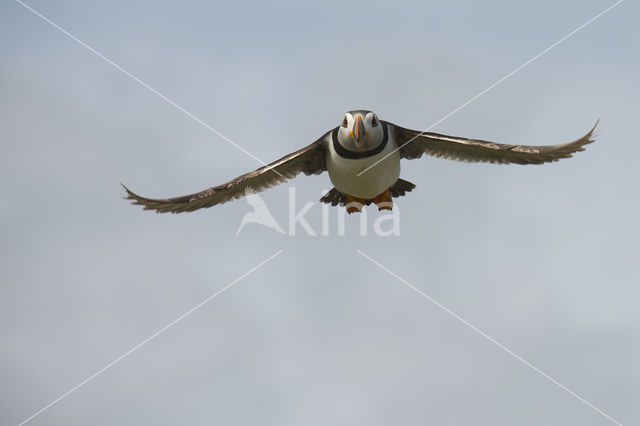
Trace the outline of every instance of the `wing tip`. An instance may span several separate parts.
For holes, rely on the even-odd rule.
[[[595,142],[596,135],[594,133],[600,121],[600,118],[597,118],[596,122],[587,134],[586,136],[588,137],[588,142],[586,143],[590,143]]]
[[[122,183],[120,184],[126,192],[126,196],[122,197],[123,199],[132,201],[131,204],[134,205],[141,205],[143,210],[155,210],[156,213],[164,213],[168,212],[175,213],[179,213],[182,211],[176,211],[162,205],[162,200],[148,199],[150,198],[143,197],[135,193]]]
[[[126,192],[126,196],[122,197],[124,199],[134,200],[138,198],[137,194],[136,194],[132,191],[125,185],[122,183],[120,183],[120,184],[125,191]]]

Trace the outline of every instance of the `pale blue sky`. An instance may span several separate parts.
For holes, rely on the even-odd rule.
[[[243,200],[186,215],[155,215],[123,202],[120,181],[146,196],[175,196],[203,189],[258,167],[258,163],[14,2],[0,5],[0,424],[17,424],[278,250],[281,255],[30,422],[34,425],[211,425],[392,425],[567,425],[608,425],[609,421],[426,300],[355,252],[360,249],[625,425],[640,423],[640,334],[638,254],[640,201],[638,195],[640,145],[636,135],[640,81],[638,4],[628,0],[435,128],[439,132],[511,143],[556,144],[580,137],[600,118],[596,142],[574,158],[549,165],[524,167],[459,163],[429,158],[403,163],[402,177],[418,185],[415,191],[399,201],[402,234],[396,238],[358,237],[358,217],[347,218],[347,237],[291,237],[251,224],[235,237],[240,218],[251,209]],[[31,6],[263,160],[270,161],[307,144],[338,123],[344,110],[370,108],[382,118],[406,127],[424,129],[613,3],[608,1],[495,2],[253,2],[29,1]],[[289,186],[295,186],[299,204],[317,200],[330,183],[324,175],[300,178],[262,194],[274,217],[286,227]],[[307,219],[319,230],[321,207],[315,204]]]

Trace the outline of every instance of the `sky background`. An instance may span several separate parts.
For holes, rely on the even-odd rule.
[[[542,166],[468,164],[430,158],[403,163],[402,177],[417,184],[416,190],[399,201],[400,237],[359,236],[359,217],[346,218],[347,236],[310,237],[300,229],[294,238],[251,223],[235,236],[241,217],[252,209],[242,200],[183,215],[157,215],[124,202],[120,181],[146,196],[166,197],[195,192],[256,168],[260,164],[12,0],[0,4],[0,424],[16,425],[280,249],[280,255],[28,423],[34,425],[390,425],[601,425],[614,424],[358,254],[359,249],[623,424],[640,424],[640,275],[637,269],[640,213],[637,124],[640,107],[639,4],[626,1],[432,130],[443,133],[517,144],[556,144],[579,138],[600,118],[596,142],[572,159]],[[373,109],[381,119],[423,130],[609,6],[614,1],[354,2],[56,1],[31,0],[29,5],[264,161],[270,161],[310,143],[340,122],[344,110]],[[286,229],[289,187],[295,186],[298,206],[317,200],[330,185],[327,174],[300,178],[261,194],[274,216]],[[322,209],[317,202],[306,217],[319,232]]]

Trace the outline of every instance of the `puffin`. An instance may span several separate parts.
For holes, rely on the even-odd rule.
[[[321,197],[320,201],[335,206],[345,206],[349,214],[362,211],[363,206],[374,204],[381,210],[393,210],[393,198],[402,196],[414,189],[414,184],[400,178],[401,159],[418,159],[424,155],[468,162],[483,162],[501,164],[543,164],[571,157],[576,152],[585,150],[584,145],[594,142],[593,135],[597,122],[589,132],[577,140],[563,144],[534,146],[506,144],[413,130],[379,119],[374,112],[367,110],[353,110],[345,113],[339,125],[327,132],[314,142],[269,164],[224,183],[193,194],[170,198],[159,199],[143,197],[133,192],[123,184],[127,199],[147,210],[176,213],[189,212],[218,205],[241,197],[248,194],[260,192],[293,178],[300,174],[311,175],[327,172],[334,187]]]

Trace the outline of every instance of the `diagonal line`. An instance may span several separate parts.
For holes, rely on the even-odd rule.
[[[258,162],[266,167],[266,163],[236,143],[214,128],[209,125],[199,118],[179,105],[175,102],[152,87],[113,61],[73,35],[39,12],[20,0],[15,1],[40,18],[73,40],[93,53],[97,56],[123,73],[183,113],[197,122]],[[279,175],[282,176],[276,169],[271,169]]]
[[[622,426],[622,424],[608,415],[604,412],[544,372],[539,369],[529,362],[484,332],[479,329],[457,314],[413,285],[361,251],[357,250],[355,251],[376,265],[428,300],[447,313],[473,330],[512,356],[532,369],[539,374],[570,394],[615,424]]]
[[[78,389],[135,351],[195,311],[221,294],[235,284],[270,261],[283,252],[283,250],[279,250],[268,258],[255,266],[242,275],[183,314],[120,356],[69,390],[35,413],[20,423],[18,426],[22,426]]]
[[[625,0],[618,0],[618,1],[572,31],[565,36],[542,51],[509,73],[467,101],[406,142],[371,165],[356,175],[359,176],[366,172],[402,148],[447,119],[479,98],[533,62],[587,26],[623,2]]]

